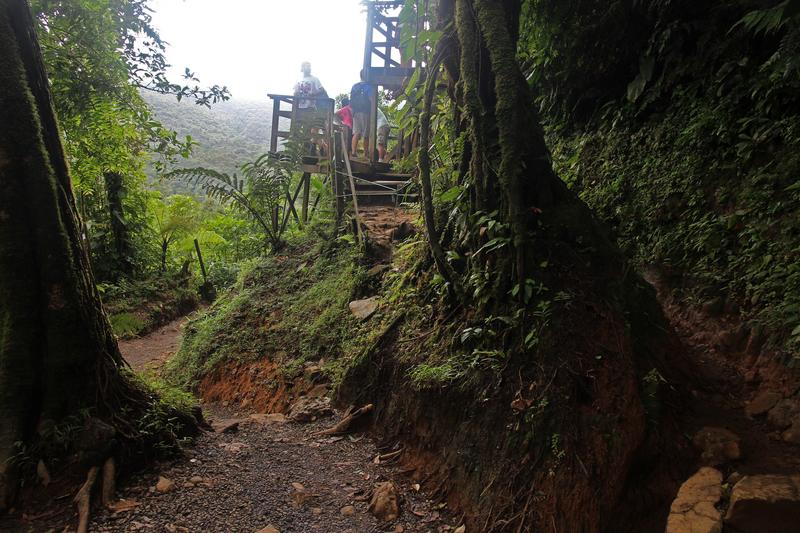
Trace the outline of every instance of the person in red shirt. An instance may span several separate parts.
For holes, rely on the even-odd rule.
[[[350,139],[352,135],[353,125],[353,113],[349,97],[344,96],[341,101],[341,108],[335,112],[335,121],[342,124],[348,128],[345,136],[348,141],[348,147],[350,147]],[[348,148],[347,153],[351,152]]]
[[[342,98],[341,105],[342,107],[335,113],[336,115],[342,123],[352,130],[353,126],[353,114],[349,98],[345,96]]]

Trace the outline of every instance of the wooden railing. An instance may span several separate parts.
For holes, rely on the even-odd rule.
[[[297,125],[297,109],[294,104],[296,97],[293,95],[267,94],[273,101],[272,119],[270,141],[270,152],[277,152],[279,147],[279,139],[288,139],[294,132],[293,128]],[[332,132],[334,100],[327,97],[302,97],[303,100],[315,101],[317,111],[322,115],[324,112],[324,138],[328,140],[332,139]],[[290,126],[288,130],[280,130],[280,118],[285,118],[290,120]],[[289,107],[285,108],[284,104]]]

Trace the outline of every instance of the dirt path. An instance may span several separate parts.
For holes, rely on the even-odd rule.
[[[119,493],[119,497],[139,503],[133,510],[116,514],[105,512],[95,517],[92,531],[169,531],[251,533],[271,525],[280,533],[299,532],[362,533],[384,531],[430,532],[450,531],[458,525],[445,511],[437,509],[435,503],[427,499],[409,479],[399,474],[391,464],[375,464],[374,459],[380,452],[368,437],[313,437],[313,433],[332,424],[331,418],[305,425],[290,422],[265,424],[254,422],[243,423],[234,433],[205,433],[188,453],[187,458],[158,466],[136,476]],[[395,480],[402,498],[400,518],[383,526],[366,510],[376,482]],[[175,488],[165,494],[154,490],[160,475],[175,483]],[[224,417],[236,415],[218,406],[209,406],[206,411],[211,416]]]
[[[182,337],[184,324],[188,321],[188,317],[181,317],[142,337],[138,338],[119,341],[119,348],[124,358],[134,370],[142,370],[146,367],[157,369],[162,367],[168,358],[178,350]]]
[[[389,450],[379,450],[371,439],[363,435],[340,437],[315,437],[312,433],[331,426],[339,414],[308,424],[295,423],[273,416],[279,422],[269,423],[217,404],[205,404],[204,413],[210,421],[236,418],[243,421],[231,432],[204,432],[183,458],[157,465],[135,475],[120,487],[117,497],[133,504],[131,508],[118,512],[96,509],[90,531],[117,532],[139,531],[249,533],[271,526],[280,532],[367,532],[374,531],[441,532],[454,530],[458,524],[455,517],[426,497],[409,477],[401,475],[390,462],[375,462],[375,458]],[[120,342],[121,353],[135,370],[159,369],[179,347],[186,317],[170,323],[142,338]],[[400,518],[382,525],[367,509],[376,482],[394,481],[400,496]],[[155,489],[161,475],[175,484],[172,490],[162,493]]]
[[[237,431],[229,433],[205,432],[187,452],[187,457],[140,472],[117,492],[120,498],[137,503],[133,509],[117,513],[102,511],[94,517],[92,531],[255,532],[272,524],[280,533],[295,532],[448,531],[457,526],[452,517],[418,491],[420,487],[386,463],[376,464],[373,460],[381,453],[373,441],[363,435],[343,437],[313,437],[314,432],[333,425],[334,419],[328,418],[309,424],[288,422],[264,424],[249,420],[240,424]],[[186,317],[174,321],[142,338],[119,342],[122,354],[135,370],[160,368],[179,347]],[[370,496],[376,483],[393,479],[402,497],[400,518],[384,527],[367,510]],[[204,412],[209,421],[249,415],[215,404],[205,404]],[[175,483],[175,489],[164,494],[154,490],[160,475]]]
[[[740,457],[714,464],[732,487],[734,476],[768,474],[789,475],[800,474],[800,445],[782,439],[782,430],[769,422],[765,411],[752,416],[747,413],[748,407],[765,390],[751,379],[747,379],[745,365],[747,358],[744,348],[729,349],[722,340],[725,334],[737,328],[737,321],[723,314],[717,317],[710,317],[689,306],[683,301],[672,297],[668,286],[655,272],[647,272],[646,277],[656,289],[665,315],[680,338],[692,365],[692,375],[688,376],[691,398],[688,402],[689,409],[683,418],[683,430],[687,436],[694,437],[702,428],[720,428],[731,431],[739,440]],[[700,458],[701,463],[709,464],[708,460]]]

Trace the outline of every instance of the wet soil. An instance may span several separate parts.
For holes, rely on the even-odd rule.
[[[362,435],[339,437],[314,437],[313,433],[332,425],[331,418],[305,425],[291,423],[264,425],[245,423],[235,433],[205,433],[187,453],[186,458],[157,466],[133,478],[119,493],[119,497],[139,503],[133,510],[116,514],[106,510],[94,518],[92,531],[135,531],[254,532],[271,525],[281,532],[361,532],[396,531],[399,525],[404,531],[448,531],[458,525],[455,519],[429,499],[407,477],[399,475],[392,463],[375,464],[374,460],[381,452],[370,439]],[[375,483],[394,479],[402,496],[400,519],[383,525],[366,510]],[[239,414],[217,405],[204,408],[208,416],[223,418]],[[154,490],[160,475],[176,483],[175,489],[163,494]],[[352,515],[341,513],[348,506],[355,507]]]
[[[141,337],[119,341],[119,347],[124,359],[128,362],[133,369],[139,371],[147,368],[160,369],[169,357],[177,351],[180,345],[183,334],[183,328],[189,317],[180,317],[159,328],[151,333]]]
[[[781,432],[769,424],[765,416],[749,417],[744,410],[757,394],[768,390],[791,396],[784,391],[796,389],[783,383],[760,383],[748,378],[748,373],[758,372],[759,368],[747,367],[753,358],[744,347],[731,348],[721,341],[725,334],[739,327],[738,320],[728,315],[712,317],[672,297],[668,285],[652,270],[645,276],[656,289],[666,317],[680,338],[693,371],[688,381],[691,398],[683,420],[683,430],[689,438],[702,428],[708,426],[721,427],[731,431],[740,437],[741,458],[719,468],[725,475],[735,472],[745,475],[766,474],[800,474],[800,445],[781,440]]]

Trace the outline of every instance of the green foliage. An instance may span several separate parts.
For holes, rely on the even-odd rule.
[[[275,249],[281,246],[281,234],[286,226],[274,224],[273,215],[289,192],[290,174],[268,154],[264,154],[255,161],[242,166],[243,179],[239,179],[237,174],[230,175],[210,169],[200,168],[177,169],[166,174],[163,178],[170,179],[177,178],[200,187],[211,197],[223,203],[229,203],[248,215],[258,224]]]
[[[796,67],[800,49],[791,48],[798,30],[797,2],[773,2],[771,8],[755,2],[733,2],[714,7],[697,4],[688,7],[679,2],[647,2],[625,8],[636,12],[628,18],[600,19],[589,28],[580,23],[607,5],[601,2],[583,3],[574,17],[564,16],[573,3],[554,4],[530,1],[527,6],[537,27],[524,27],[527,46],[521,53],[533,62],[534,82],[545,85],[539,102],[545,112],[554,159],[560,175],[609,223],[627,253],[641,266],[658,265],[687,295],[703,301],[721,295],[740,304],[743,316],[767,326],[778,345],[791,338],[791,332],[800,322],[800,272],[796,260],[800,247],[798,176],[800,169],[800,79]],[[599,39],[597,50],[578,46],[600,32],[614,36],[619,24],[629,24],[639,16],[643,22],[627,43]],[[606,55],[597,69],[584,68],[596,53]],[[559,58],[558,64],[540,59],[544,49]],[[585,83],[596,85],[596,91],[579,94]],[[603,80],[608,73],[628,73],[616,80]],[[580,100],[569,108],[556,105]],[[619,53],[607,46],[623,46]],[[624,8],[616,3],[611,11]]]
[[[50,88],[60,125],[64,132],[65,146],[80,213],[86,224],[95,272],[100,280],[115,280],[122,274],[142,275],[151,267],[148,246],[149,235],[144,166],[157,153],[156,166],[162,166],[190,153],[194,143],[189,136],[182,139],[155,119],[139,93],[141,89],[192,99],[204,106],[229,98],[227,89],[214,86],[206,89],[200,88],[194,75],[187,69],[183,85],[167,80],[163,41],[153,27],[148,0],[77,0],[71,1],[35,0],[31,5],[38,24],[38,34],[50,82]],[[114,211],[107,198],[109,192],[105,178],[110,172],[122,177],[122,209]],[[121,256],[112,228],[114,224],[123,225],[131,241],[124,246],[133,257]]]
[[[108,316],[114,333],[117,337],[129,337],[138,334],[144,327],[146,323],[142,318],[132,313],[119,313]]]
[[[193,410],[198,406],[196,397],[192,394],[165,381],[156,374],[146,373],[128,373],[128,378],[137,383],[139,387],[148,392],[153,401],[149,403],[147,409],[137,418],[136,427],[138,438],[150,444],[156,455],[166,457],[181,453],[181,445],[191,441],[189,429],[187,423],[194,420]]]
[[[116,284],[105,283],[98,285],[104,307],[109,316],[114,333],[121,338],[133,337],[144,334],[170,321],[195,309],[198,303],[196,282],[192,283],[177,276],[154,274],[150,277],[139,280],[120,279]]]
[[[273,255],[251,263],[241,271],[238,280],[206,313],[191,321],[186,328],[186,335],[179,352],[168,362],[166,376],[172,382],[188,388],[223,361],[250,361],[268,357],[282,366],[286,374],[291,374],[306,360],[324,358],[328,361],[341,357],[346,352],[344,347],[356,336],[357,322],[350,313],[347,304],[355,294],[364,277],[363,269],[355,263],[359,253],[355,247],[339,245],[330,252],[322,253],[317,245],[307,236],[300,236],[290,240],[282,255]]]

